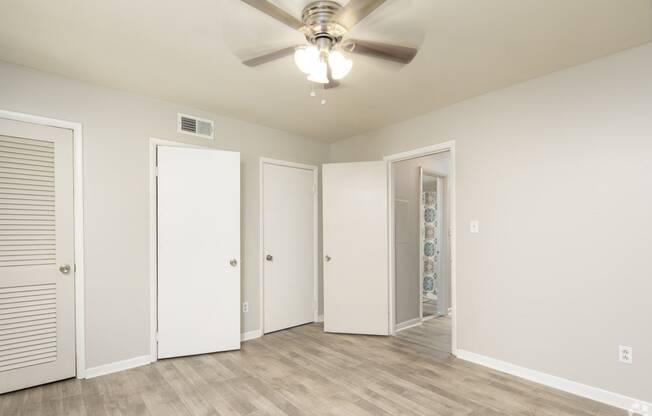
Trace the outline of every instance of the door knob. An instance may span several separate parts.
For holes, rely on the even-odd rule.
[[[331,257],[328,255],[325,256],[325,261],[328,262],[332,261],[331,260]]]
[[[273,262],[273,256],[268,254],[267,256],[266,254],[266,260],[271,262],[272,260]]]
[[[231,259],[229,262],[229,263],[232,267],[236,267],[238,263],[236,259]]]
[[[63,274],[69,274],[71,270],[71,266],[68,264],[64,264],[59,267],[59,271]]]

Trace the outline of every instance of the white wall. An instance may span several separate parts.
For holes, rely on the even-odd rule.
[[[328,156],[328,145],[283,132],[169,103],[122,93],[7,64],[0,63],[0,109],[28,113],[82,123],[84,138],[85,231],[87,367],[92,367],[149,354],[150,297],[149,286],[148,140],[153,137],[211,146],[219,149],[240,151],[242,155],[242,266],[243,301],[249,301],[249,312],[243,315],[243,332],[260,328],[258,221],[258,160],[260,156],[312,164],[321,164]],[[216,137],[214,142],[176,134],[177,111],[215,120]]]
[[[408,211],[403,233],[395,232],[396,243],[395,258],[396,271],[395,278],[395,305],[396,309],[395,320],[397,324],[420,318],[420,272],[423,266],[420,260],[421,234],[420,213],[421,209],[420,180],[419,167],[444,174],[449,174],[449,166],[450,152],[444,152],[438,154],[395,162],[392,169],[394,190],[394,198],[407,201]],[[398,240],[404,232],[406,236],[400,244]],[[396,228],[400,225],[397,217]]]
[[[652,43],[615,55],[482,96],[387,128],[332,144],[331,161],[374,160],[390,154],[448,140],[456,140],[457,282],[459,348],[639,399],[652,401],[652,138]],[[633,346],[634,365],[627,365],[617,362],[618,344]],[[480,234],[469,234],[469,220],[480,220]]]

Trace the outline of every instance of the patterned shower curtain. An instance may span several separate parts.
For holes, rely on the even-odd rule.
[[[431,299],[437,299],[438,262],[439,260],[438,256],[439,250],[436,230],[439,225],[438,222],[437,190],[436,185],[434,190],[423,191],[422,196],[422,203],[424,226],[422,229],[423,247],[423,269],[424,273],[422,293],[424,297]]]

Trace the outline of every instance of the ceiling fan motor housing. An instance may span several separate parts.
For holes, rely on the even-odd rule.
[[[307,5],[302,12],[302,22],[304,26],[302,30],[310,43],[315,45],[321,50],[329,50],[341,41],[343,36],[348,30],[336,21],[337,16],[342,7],[338,2],[324,0],[313,2]]]

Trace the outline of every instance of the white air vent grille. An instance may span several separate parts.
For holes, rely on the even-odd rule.
[[[7,267],[54,265],[56,259],[55,242],[55,194],[54,171],[54,143],[46,141],[0,136],[0,268]]]
[[[0,287],[0,373],[6,371],[54,361],[57,359],[57,344],[56,283],[47,283],[49,284]]]
[[[191,135],[212,139],[214,136],[214,126],[213,121],[199,118],[183,114],[178,114],[178,132]]]

